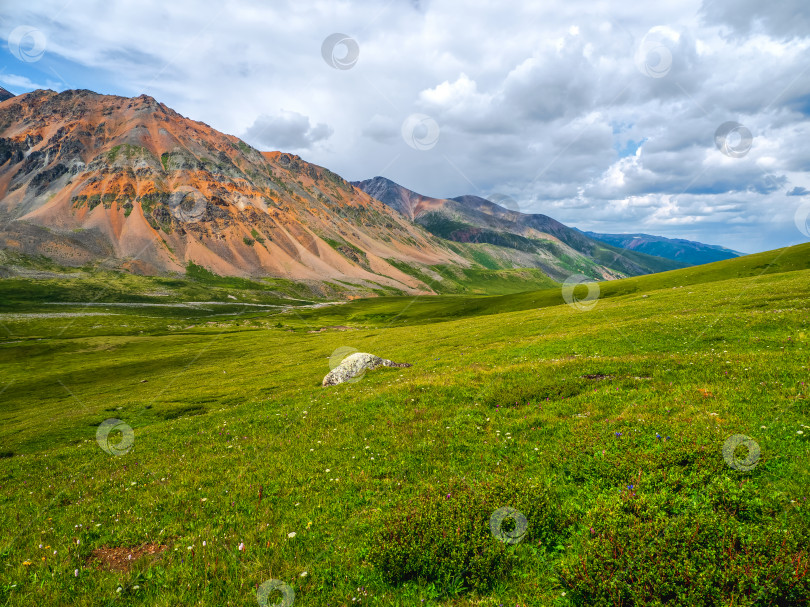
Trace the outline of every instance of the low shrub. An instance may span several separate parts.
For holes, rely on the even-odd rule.
[[[434,582],[446,595],[468,590],[485,591],[507,576],[515,561],[514,553],[518,544],[511,545],[495,537],[490,528],[490,521],[496,511],[505,507],[513,508],[523,514],[528,525],[520,541],[544,546],[555,545],[563,524],[555,493],[548,484],[535,483],[525,484],[505,478],[483,484],[454,479],[444,489],[427,492],[397,507],[380,522],[379,531],[372,540],[369,555],[370,562],[381,571],[389,582],[396,584],[411,580],[427,583]],[[503,532],[515,532],[513,518],[506,518],[501,527]]]
[[[600,499],[583,519],[584,529],[578,549],[563,558],[560,575],[571,590],[571,597],[575,605],[672,606],[778,605],[783,606],[805,605],[810,592],[810,573],[807,530],[796,515],[786,511],[777,494],[769,494],[750,481],[717,477],[704,487],[699,498],[692,492],[661,491],[660,485],[647,491],[641,487],[626,486],[612,496]]]

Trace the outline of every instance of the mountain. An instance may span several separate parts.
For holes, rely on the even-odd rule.
[[[432,293],[423,281],[389,263],[420,265],[450,264],[466,268],[472,263],[442,241],[325,168],[310,164],[297,156],[280,152],[259,152],[241,140],[184,117],[149,96],[127,98],[74,89],[60,93],[40,90],[9,98],[0,104],[0,247],[29,255],[43,255],[65,265],[103,264],[145,274],[183,272],[190,262],[222,275],[285,277],[295,281],[328,283],[331,279],[351,283],[367,294],[381,286],[409,293]]]
[[[637,251],[686,263],[690,265],[699,265],[739,257],[747,254],[718,246],[682,239],[673,239],[645,234],[604,234],[587,231],[582,232],[591,238],[625,249]]]
[[[2,102],[10,98],[14,97],[14,95],[5,89],[1,87],[0,88],[0,102]]]
[[[483,198],[470,195],[447,199],[438,199],[421,195],[380,176],[371,179],[351,183],[439,237],[461,243],[476,243],[483,246],[489,256],[518,267],[538,267],[555,279],[563,280],[576,271],[590,277],[608,279],[645,274],[687,267],[689,264],[627,250],[597,241],[543,214],[527,214],[510,210]]]

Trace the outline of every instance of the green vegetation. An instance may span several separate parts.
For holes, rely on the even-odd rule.
[[[427,212],[419,218],[419,223],[427,230],[433,234],[445,239],[469,243],[486,243],[502,247],[533,253],[540,251],[548,241],[528,238],[513,233],[477,227],[451,219],[442,212]]]
[[[593,260],[597,263],[611,267],[616,267],[618,263],[619,270],[624,264],[638,264],[652,272],[662,272],[689,267],[688,264],[678,261],[653,256],[648,254],[633,250],[623,249],[606,244],[601,244],[592,251]]]
[[[323,240],[331,247],[338,251],[342,248],[348,248],[355,252],[356,254],[365,256],[365,252],[361,249],[354,245],[343,240],[336,240],[324,237]]]
[[[202,266],[189,262],[186,268],[186,276],[201,284],[220,287],[249,290],[261,290],[265,286],[257,282],[242,278],[221,276],[214,273]]]
[[[283,279],[264,279],[257,281],[234,277],[222,277],[192,263],[188,265],[186,275],[148,277],[93,267],[67,268],[56,265],[45,258],[34,258],[4,253],[0,257],[0,273],[16,270],[19,275],[0,280],[0,313],[42,313],[86,311],[87,304],[93,305],[130,303],[135,304],[182,304],[186,302],[230,302],[229,296],[236,296],[239,302],[272,306],[296,306],[322,299],[304,285]],[[169,314],[168,310],[151,309],[149,314]],[[68,304],[75,304],[75,309],[68,308]],[[181,306],[176,310],[189,311]]]
[[[493,541],[490,520],[493,514],[506,503],[536,524],[509,539],[555,545],[562,533],[562,518],[559,513],[554,489],[510,477],[478,486],[456,479],[441,492],[423,493],[401,505],[383,523],[370,550],[370,560],[390,584],[401,584],[408,581],[424,580],[442,589],[442,594],[457,594],[465,587],[486,593],[496,581],[504,580],[517,563],[514,552],[509,550],[507,541]],[[514,532],[516,524],[512,518],[506,518],[499,529],[505,532]]]
[[[372,321],[402,325],[407,324],[443,321],[450,318],[461,318],[540,308],[564,304],[564,300],[560,287],[535,291],[513,293],[495,297],[433,297],[425,296],[403,299],[396,298],[360,300],[335,308],[325,308],[302,313],[307,322],[322,322],[326,324],[350,324],[354,322],[362,324]],[[810,243],[787,248],[669,272],[598,283],[600,300],[632,295],[638,298],[645,294],[666,289],[674,289],[736,278],[750,277],[755,278],[774,273],[782,273],[810,269]],[[586,296],[587,289],[584,285],[576,288],[573,294],[581,298]]]
[[[497,269],[504,266],[487,253],[483,245],[488,244],[503,248],[535,254],[549,253],[558,260],[561,269],[570,272],[578,272],[595,279],[601,279],[601,274],[595,267],[601,265],[633,276],[641,271],[660,272],[684,268],[689,265],[675,260],[659,258],[632,250],[624,250],[602,242],[589,253],[593,258],[585,257],[575,260],[564,253],[558,243],[545,239],[529,238],[513,233],[475,226],[453,218],[440,211],[431,211],[420,216],[418,222],[430,233],[445,240],[444,244],[467,258],[488,269]],[[461,246],[451,245],[453,241],[461,243]]]
[[[483,267],[492,270],[498,269],[502,267],[498,262],[484,251],[482,250],[471,250],[471,256],[474,261]]]
[[[427,212],[420,219],[420,224],[428,231],[437,236],[450,240],[453,233],[474,229],[472,225],[454,220],[443,213],[435,212]]]
[[[469,294],[496,295],[516,293],[554,286],[558,284],[540,270],[535,268],[521,269],[495,270],[480,268],[462,268],[438,265],[423,269],[395,259],[386,259],[387,262],[401,271],[422,281],[438,294]]]
[[[170,196],[169,192],[152,192],[142,195],[139,200],[144,214],[148,216],[154,213],[158,209],[167,207]]]
[[[13,607],[37,604],[108,605],[256,605],[256,589],[267,580],[279,579],[295,590],[295,606],[375,605],[581,607],[596,605],[800,606],[810,594],[809,439],[807,367],[810,332],[810,244],[699,267],[601,284],[601,297],[589,311],[562,304],[560,289],[507,295],[379,298],[310,310],[280,311],[218,301],[199,308],[51,305],[67,293],[96,297],[98,287],[141,297],[156,278],[89,272],[82,278],[0,279],[0,383],[0,586],[0,604]],[[330,354],[344,345],[414,366],[370,371],[358,382],[322,388]],[[101,449],[95,438],[100,423],[119,418],[135,432],[132,449],[117,458]],[[507,545],[489,529],[493,514],[507,507],[520,511],[528,524],[520,542]],[[721,450],[729,436],[751,436],[762,452],[747,472],[728,464]],[[173,293],[219,292],[230,279],[191,265]],[[102,315],[59,317],[40,313],[54,310]],[[103,566],[120,549],[121,571]],[[309,332],[339,323],[355,329]],[[31,271],[58,273],[27,260]],[[139,557],[144,546],[161,555]],[[502,532],[518,533],[505,518]]]
[[[129,160],[139,157],[151,157],[151,153],[146,147],[127,144],[123,144],[121,145],[117,145],[110,149],[106,156],[108,162],[112,163],[121,156]]]
[[[366,253],[361,249],[354,245],[343,240],[336,240],[325,237],[321,237],[329,246],[348,259],[365,268],[369,269],[368,259]]]

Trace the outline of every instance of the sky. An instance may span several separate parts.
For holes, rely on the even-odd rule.
[[[810,233],[810,7],[805,0],[666,0],[635,5],[627,2],[552,0],[511,3],[475,0],[366,0],[320,1],[94,0],[42,0],[0,5],[0,85],[17,94],[45,87],[58,91],[75,88],[126,96],[149,94],[185,116],[240,137],[258,149],[289,151],[354,181],[381,175],[424,195],[442,198],[471,194],[494,198],[519,211],[546,214],[572,227],[606,233],[644,233],[699,241],[751,253],[809,241]]]

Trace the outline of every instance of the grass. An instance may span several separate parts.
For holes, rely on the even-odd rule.
[[[810,432],[807,373],[810,333],[810,272],[806,246],[602,285],[602,296],[588,312],[561,304],[560,290],[487,297],[385,298],[283,315],[245,307],[182,312],[110,307],[121,316],[24,317],[20,290],[14,313],[0,316],[6,339],[0,346],[0,524],[0,605],[256,605],[259,585],[276,578],[295,589],[295,606],[382,605],[801,605],[810,588],[807,565]],[[343,345],[414,366],[368,372],[360,382],[321,388],[331,352]],[[525,513],[529,527],[522,542],[506,546],[488,532],[490,512],[511,505]],[[96,429],[107,418],[118,418],[133,428],[135,445],[123,456],[108,455],[96,443]],[[758,466],[746,473],[725,463],[722,452],[724,441],[736,433],[752,437],[762,449]],[[130,552],[145,545],[166,550],[114,571],[97,564],[115,548]],[[341,318],[364,328],[308,333]],[[42,309],[50,291],[33,293],[31,308]]]
[[[535,268],[515,269],[461,268],[441,265],[430,266],[426,271],[395,259],[387,259],[386,261],[401,271],[423,281],[438,294],[500,295],[517,293],[559,285],[540,270]]]
[[[540,290],[520,292],[512,291],[497,297],[444,296],[440,297],[385,298],[358,300],[343,306],[296,313],[294,319],[303,319],[308,323],[371,325],[375,324],[396,325],[437,322],[452,318],[472,317],[560,305],[565,302],[561,289],[557,286]],[[810,270],[810,243],[709,264],[655,274],[598,283],[600,300],[633,295],[639,297],[653,292],[746,277],[759,277],[774,273]],[[583,285],[574,289],[574,295],[581,299],[587,296],[587,288]],[[493,274],[508,274],[509,270]]]
[[[44,260],[6,254],[0,261],[0,270],[5,266],[15,269],[14,276],[0,280],[0,312],[54,312],[53,304],[76,304],[76,309],[83,309],[86,304],[118,303],[159,304],[190,302],[231,302],[234,298],[243,303],[262,304],[282,306],[312,303],[323,299],[304,285],[283,279],[250,280],[245,278],[220,276],[190,262],[184,275],[162,276],[142,276],[95,267],[71,268],[61,267]]]

